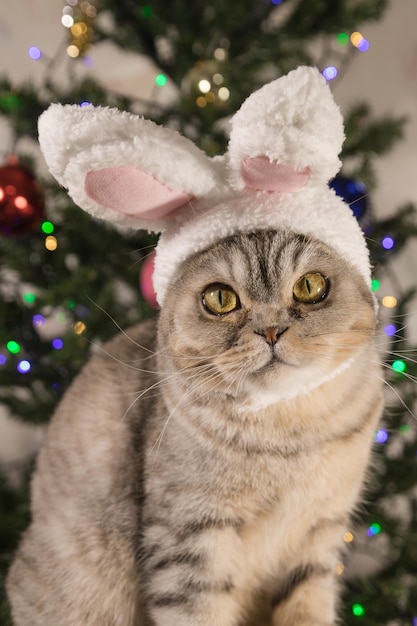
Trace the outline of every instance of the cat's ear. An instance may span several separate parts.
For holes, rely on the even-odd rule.
[[[49,169],[59,183],[68,189],[69,194],[77,205],[95,216],[115,223],[157,232],[164,231],[173,216],[194,197],[205,196],[220,185],[219,176],[210,159],[190,141],[174,130],[163,128],[141,117],[114,109],[102,107],[52,104],[39,118],[39,143]]]
[[[233,185],[238,188],[250,188],[269,191],[294,191],[308,183],[323,185],[336,175],[341,165],[338,157],[344,140],[343,119],[324,78],[316,68],[300,67],[288,74],[264,86],[249,96],[231,120],[232,128],[230,138],[228,156],[233,175]]]

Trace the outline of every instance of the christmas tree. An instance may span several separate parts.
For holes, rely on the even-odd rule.
[[[31,424],[46,424],[60,398],[93,349],[118,331],[155,314],[155,304],[150,282],[154,238],[146,234],[121,231],[93,219],[72,204],[66,193],[51,180],[36,149],[25,150],[20,146],[37,145],[37,119],[50,102],[105,105],[135,112],[177,129],[210,155],[223,153],[227,142],[227,119],[253,90],[301,64],[316,65],[330,83],[342,79],[354,55],[365,51],[370,44],[359,31],[365,23],[382,18],[387,0],[286,0],[242,1],[236,5],[214,0],[210,4],[177,0],[169,4],[156,0],[146,4],[124,0],[103,0],[97,5],[88,0],[67,0],[61,16],[66,61],[55,55],[44,61],[45,51],[35,47],[28,51],[34,62],[47,64],[42,86],[13,84],[9,78],[0,79],[0,112],[13,130],[14,143],[0,167],[0,246],[2,262],[0,273],[0,401],[13,418]],[[416,462],[417,430],[412,410],[416,398],[414,348],[408,341],[406,317],[413,290],[381,297],[381,342],[386,350],[387,410],[376,436],[376,459],[359,527],[347,530],[344,538],[360,556],[369,556],[376,563],[371,577],[340,564],[340,575],[346,579],[342,610],[344,623],[371,625],[417,625],[417,503],[413,477]],[[386,153],[403,134],[404,120],[388,118],[376,119],[365,102],[347,112],[342,174],[330,184],[349,202],[368,239],[375,271],[372,287],[377,294],[395,256],[417,232],[415,209],[411,204],[397,208],[391,217],[380,221],[372,214],[370,197],[377,183],[374,168],[375,158]],[[151,64],[155,84],[148,98],[139,98],[111,91],[88,74],[91,48],[108,41],[124,50],[145,56]],[[0,481],[1,575],[3,579],[19,537],[29,519],[28,496],[29,463],[17,487],[4,475]],[[0,624],[10,624],[5,594],[0,597]],[[57,78],[63,65],[68,75],[67,87]]]

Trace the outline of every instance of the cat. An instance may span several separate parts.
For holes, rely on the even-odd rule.
[[[356,268],[331,247],[309,236],[282,229],[232,235],[187,258],[171,281],[158,317],[126,331],[95,352],[56,410],[39,456],[32,486],[32,522],[24,536],[8,576],[7,585],[15,626],[330,626],[337,622],[340,580],[337,573],[344,546],[343,537],[361,500],[383,401],[381,366],[374,344],[376,309],[368,284]]]

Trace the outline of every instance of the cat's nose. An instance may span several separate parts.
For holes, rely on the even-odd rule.
[[[270,346],[274,346],[278,341],[281,336],[285,333],[288,328],[281,329],[274,327],[269,327],[255,332],[256,334],[264,336],[265,340]]]

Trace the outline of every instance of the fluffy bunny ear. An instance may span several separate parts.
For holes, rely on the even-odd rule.
[[[246,187],[270,191],[293,191],[309,183],[316,184],[326,183],[335,176],[341,165],[338,157],[344,138],[343,119],[324,78],[316,68],[300,67],[288,74],[266,85],[249,96],[232,119],[232,128],[229,145],[229,160],[234,176],[233,185],[238,188]]]
[[[115,109],[90,106],[66,105],[53,104],[39,118],[39,143],[49,169],[59,183],[68,189],[69,194],[78,205],[95,216],[123,225],[159,232],[165,230],[173,216],[194,197],[206,196],[221,185],[218,172],[213,166],[209,158],[190,141],[175,131],[163,128],[138,116]]]

